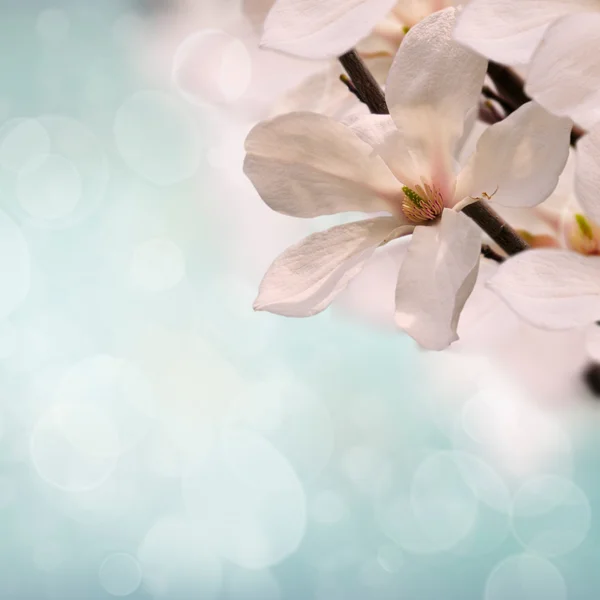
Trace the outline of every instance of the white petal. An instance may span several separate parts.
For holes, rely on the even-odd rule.
[[[598,10],[597,0],[472,0],[462,11],[457,21],[455,32],[456,39],[490,59],[509,64],[527,64],[549,25],[558,18],[573,13]]]
[[[368,114],[354,116],[346,120],[345,123],[358,137],[375,149],[384,144],[389,135],[394,134],[397,129],[390,115],[378,115]]]
[[[456,194],[458,201],[470,196],[476,198],[494,194],[493,201],[508,207],[533,207],[549,197],[556,187],[569,155],[569,146],[571,123],[569,119],[554,116],[534,102],[528,102],[502,121],[487,128],[478,141],[476,150],[459,176]]]
[[[481,231],[464,215],[445,208],[440,222],[433,226],[422,226],[415,229],[406,258],[400,270],[396,291],[396,324],[426,349],[442,350],[458,339],[456,331],[460,313],[475,284],[480,260]]]
[[[425,163],[440,171],[451,169],[453,156],[457,142],[463,133],[466,119],[473,107],[477,105],[487,66],[486,60],[456,42],[451,36],[455,21],[456,9],[449,8],[428,17],[411,29],[404,39],[389,73],[386,90],[386,96],[390,112],[407,145],[416,153],[421,155]]]
[[[308,111],[335,117],[346,114],[348,110],[355,109],[358,105],[364,107],[364,111],[368,113],[368,108],[364,105],[358,103],[356,97],[350,93],[346,86],[341,84],[339,77],[342,71],[338,61],[331,61],[327,68],[302,79],[300,83],[282,96],[276,99],[275,105],[270,116],[276,116],[297,111]]]
[[[575,191],[578,199],[587,216],[591,218],[596,224],[600,224],[600,125],[581,138],[577,145],[575,176]]]
[[[514,256],[501,265],[496,275],[487,283],[519,316],[535,326],[547,329],[569,329],[586,325],[600,318],[600,257],[588,257],[562,250],[530,250]]]
[[[569,16],[559,20],[548,29],[541,44],[533,57],[527,80],[526,91],[529,95],[553,113],[563,116],[569,116],[578,124],[587,129],[600,121],[600,62],[597,57],[600,46],[600,3],[596,3],[596,14],[589,13]]]
[[[379,217],[342,225],[311,235],[288,249],[273,262],[261,284],[259,294],[254,306],[256,310],[263,310],[286,316],[295,317],[311,316],[320,312],[328,306],[337,294],[341,292],[352,278],[360,272],[365,262],[372,254],[378,246],[394,238],[411,233],[413,227],[402,227],[397,220],[391,217]]]
[[[380,157],[374,155],[372,148],[356,136],[349,128],[325,116],[309,113],[291,113],[259,124],[250,133],[246,141],[247,154],[243,169],[267,205],[280,213],[301,217],[311,217],[347,211],[377,212],[389,210],[384,198],[398,193],[399,185]]]
[[[347,51],[368,34],[379,21],[384,18],[394,5],[397,0],[277,0],[266,20],[262,42],[265,47],[310,59],[336,57]]]

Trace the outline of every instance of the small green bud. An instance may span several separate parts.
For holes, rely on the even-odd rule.
[[[592,240],[594,236],[592,227],[587,219],[584,215],[580,214],[576,214],[575,219],[581,232],[587,239]]]

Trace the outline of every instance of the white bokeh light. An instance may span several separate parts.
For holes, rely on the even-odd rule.
[[[542,558],[529,555],[520,555],[507,558],[498,564],[491,573],[486,584],[484,600],[567,600],[568,594],[565,580],[559,570],[550,562]]]
[[[4,319],[18,307],[30,291],[30,279],[31,263],[29,247],[20,229],[8,215],[0,210],[0,283],[2,291],[0,298],[0,319]]]
[[[142,574],[140,566],[136,558],[126,553],[116,553],[107,557],[100,566],[99,573],[99,579],[102,586],[109,594],[119,597],[128,596],[137,590],[141,583],[142,579]]]
[[[108,355],[94,355],[78,362],[69,369],[58,385],[55,396],[59,403],[80,406],[84,411],[87,406],[91,410],[101,410],[109,420],[116,431],[119,441],[118,449],[120,453],[138,443],[144,436],[152,424],[152,419],[156,414],[157,409],[152,385],[145,373],[133,363]]]
[[[296,549],[304,536],[306,525],[306,504],[304,491],[298,478],[286,459],[268,441],[253,433],[241,430],[231,430],[224,433],[221,442],[209,456],[195,465],[191,465],[183,480],[183,495],[186,507],[197,518],[205,522],[213,543],[223,557],[242,567],[256,569],[265,568],[277,564]]]
[[[17,185],[17,196],[22,206],[32,217],[40,219],[58,219],[63,218],[73,212],[81,199],[83,188],[82,179],[74,164],[64,157],[54,154],[43,154],[31,160],[19,171]]]
[[[252,76],[252,63],[250,55],[244,43],[239,39],[221,30],[215,29],[208,29],[192,34],[181,43],[174,56],[172,76],[175,85],[186,99],[195,104],[221,105],[234,102],[243,96],[249,87]]]
[[[270,380],[248,383],[236,400],[233,418],[258,431],[266,437],[284,454],[302,479],[315,478],[320,474],[329,462],[334,447],[334,435],[332,419],[329,410],[315,393],[290,373],[283,372],[279,377],[274,375]]]
[[[222,582],[221,563],[210,549],[204,531],[191,521],[174,516],[164,518],[155,523],[146,534],[139,547],[137,556],[142,569],[144,586],[156,598],[164,598],[170,600],[187,600],[191,597],[212,600],[217,597],[221,589]]]
[[[129,97],[118,110],[114,122],[114,135],[118,151],[125,162],[132,170],[152,183],[159,185],[172,185],[192,177],[199,168],[202,156],[200,141],[202,137],[195,120],[190,116],[175,98],[163,92],[151,91],[140,91]]]
[[[183,252],[172,240],[157,238],[143,242],[135,248],[130,269],[132,283],[138,288],[151,292],[159,292],[168,290],[176,286],[185,276],[185,258]]]
[[[591,510],[589,502],[584,492],[571,481],[554,476],[540,476],[526,482],[515,494],[512,513],[512,526],[518,540],[530,551],[543,556],[551,557],[565,554],[575,549],[584,541],[591,527]]]
[[[418,520],[425,535],[430,542],[440,549],[450,549],[465,537],[475,525],[478,509],[478,499],[472,488],[465,481],[462,470],[451,453],[443,452],[432,456],[424,461],[415,472],[411,486],[410,499],[413,513]]]
[[[17,118],[10,120],[0,128],[0,165],[9,171],[18,172],[28,163],[42,155],[46,155],[50,151],[51,145],[50,135],[41,123],[35,119]]]
[[[376,503],[377,517],[383,532],[407,552],[423,554],[451,551],[461,555],[475,555],[488,552],[497,547],[507,537],[510,495],[506,486],[499,476],[491,467],[475,456],[462,452],[442,451],[426,457],[414,466],[402,469],[390,489],[385,491]]]
[[[110,476],[116,466],[119,454],[121,449],[117,432],[112,422],[98,409],[91,405],[66,404],[54,406],[39,419],[32,433],[30,443],[31,459],[40,477],[47,482],[67,492],[80,492],[98,487]]]

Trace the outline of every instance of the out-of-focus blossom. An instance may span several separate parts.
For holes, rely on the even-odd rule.
[[[527,93],[550,111],[562,116],[568,116],[584,128],[589,128],[600,121],[600,62],[597,57],[600,40],[600,2],[596,0],[472,0],[464,9],[458,21],[455,33],[457,39],[488,58],[511,65],[529,65],[526,88]]]
[[[262,43],[266,47],[309,59],[337,57],[361,42],[365,42],[364,51],[371,54],[376,53],[394,54],[408,29],[430,14],[454,4],[452,0],[276,0],[266,20]]]
[[[482,232],[458,210],[473,201],[483,198],[511,206],[536,206],[552,193],[567,159],[570,120],[554,117],[534,103],[527,104],[503,121],[486,130],[464,168],[457,174],[454,161],[462,138],[476,109],[486,70],[486,61],[451,39],[457,11],[452,7],[428,17],[409,31],[392,65],[385,95],[392,116],[369,116],[357,119],[349,127],[324,116],[307,113],[292,113],[258,125],[247,137],[245,171],[265,202],[276,211],[296,217],[312,217],[350,211],[387,214],[339,226],[310,236],[278,256],[263,280],[255,308],[289,316],[311,316],[325,309],[358,273],[379,246],[413,233],[398,276],[395,323],[426,348],[441,350],[457,339],[456,330],[459,315],[476,282]]]
[[[583,212],[569,215],[563,222],[563,248],[550,250],[533,250],[522,253],[508,260],[490,281],[489,286],[522,318],[537,327],[558,330],[584,327],[600,319],[600,221],[600,200],[597,193],[600,188],[600,126],[581,139],[577,147],[577,163],[575,177],[575,191]],[[600,346],[595,325],[591,334],[594,341],[590,350],[596,356],[600,356]]]

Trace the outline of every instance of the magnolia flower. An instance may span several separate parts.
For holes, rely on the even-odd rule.
[[[276,0],[265,22],[262,44],[266,47],[310,59],[338,57],[372,34],[371,42],[364,50],[372,55],[381,52],[394,54],[408,29],[430,14],[454,4],[454,0]]]
[[[514,65],[530,65],[527,77],[526,90],[529,95],[550,111],[563,116],[568,116],[586,129],[600,121],[600,62],[597,55],[600,44],[600,0],[471,0],[458,19],[455,35],[459,41],[489,58],[499,62]]]
[[[311,235],[279,255],[263,279],[254,308],[293,317],[311,316],[325,309],[360,270],[376,249],[398,238],[413,234],[397,279],[395,323],[427,349],[442,349],[457,339],[456,330],[459,315],[476,281],[482,233],[459,209],[481,197],[512,206],[534,206],[548,197],[555,187],[568,155],[570,121],[553,116],[531,102],[483,133],[472,156],[458,173],[454,158],[476,109],[486,70],[486,60],[452,40],[456,10],[451,8],[435,13],[411,29],[394,60],[385,92],[391,116],[367,116],[347,126],[327,117],[309,113],[291,113],[257,125],[247,137],[245,171],[264,201],[273,209],[284,214],[303,218],[347,212],[380,213],[364,220],[348,223]]]
[[[488,284],[520,317],[537,327],[557,330],[583,327],[600,320],[600,200],[597,193],[600,188],[600,126],[581,139],[577,147],[577,163],[575,177],[575,191],[583,212],[572,217],[564,229],[563,248],[526,251],[506,261]],[[598,326],[591,328],[590,353],[600,357],[600,340],[598,336]]]

